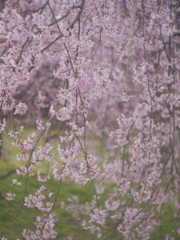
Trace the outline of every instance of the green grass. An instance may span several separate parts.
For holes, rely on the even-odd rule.
[[[58,199],[57,203],[53,211],[53,212],[58,220],[56,223],[55,229],[58,233],[57,239],[66,239],[66,237],[71,235],[74,236],[81,233],[85,234],[85,232],[76,220],[72,219],[70,215],[65,210],[61,209],[61,202],[64,201],[66,202],[68,197],[72,197],[74,195],[81,195],[81,202],[87,201],[91,198],[85,189],[81,189],[75,186],[69,181],[65,181],[62,185]],[[21,210],[19,215],[14,222],[7,227],[3,235],[13,240],[20,236],[23,228],[27,228],[27,229],[32,227],[37,215],[43,215],[40,211],[36,209],[29,209],[23,206]],[[14,201],[7,201],[4,199],[0,199],[0,229],[10,221],[17,212],[23,197],[24,191],[24,184],[21,186],[17,186],[14,190],[16,197]],[[11,184],[11,180],[16,177],[16,174],[12,174],[8,179],[4,179],[1,183],[1,191],[3,196],[5,196],[6,192],[9,192],[9,187]],[[29,180],[28,192],[32,194],[37,191],[41,184],[36,181],[35,176]],[[59,184],[54,184],[51,191],[54,191],[53,197],[55,197],[56,192]],[[78,226],[78,231],[76,230]]]
[[[84,239],[84,236],[87,235],[87,231],[82,228],[79,221],[72,217],[70,213],[60,207],[62,202],[68,203],[67,199],[73,196],[79,196],[80,203],[84,203],[92,200],[91,192],[87,189],[92,189],[91,184],[87,184],[86,187],[80,186],[67,179],[61,183],[62,184],[57,202],[54,208],[52,213],[55,214],[56,221],[55,226],[55,230],[58,233],[57,238],[58,239],[66,240],[69,235],[74,239]],[[0,229],[10,222],[12,218],[16,215],[20,206],[24,195],[24,191],[26,182],[26,178],[18,175],[15,173],[4,179],[0,179],[0,191],[3,197],[0,200]],[[31,209],[23,206],[15,220],[10,224],[7,227],[1,235],[0,233],[0,237],[4,236],[8,238],[8,240],[13,240],[21,236],[22,230],[32,228],[37,215],[38,216],[42,216],[42,212],[35,208]],[[16,168],[20,165],[19,164],[16,159],[16,155],[19,153],[19,149],[11,145],[10,137],[4,136],[3,147],[4,153],[0,162],[0,175],[3,175]],[[51,186],[50,192],[55,192],[52,196],[51,203],[55,197],[59,184],[57,181],[52,178],[48,181],[48,185],[45,183],[39,183],[37,180],[37,174],[29,178],[28,183],[27,195],[35,193],[41,185],[47,187]],[[7,201],[5,198],[7,192],[17,193],[14,201]],[[21,186],[16,186],[12,184],[12,179],[19,179],[22,184]],[[23,135],[23,139],[30,133],[30,129],[27,129]],[[88,239],[93,239],[90,234]],[[43,168],[45,166],[40,166]]]

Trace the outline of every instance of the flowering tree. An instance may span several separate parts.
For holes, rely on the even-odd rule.
[[[180,186],[179,139],[180,91],[179,70],[180,4],[178,0],[163,1],[147,0],[121,0],[70,0],[6,0],[0,16],[0,47],[1,51],[0,68],[1,81],[0,94],[1,117],[0,132],[8,131],[13,145],[19,147],[17,177],[13,183],[19,185],[18,176],[25,182],[23,198],[17,213],[1,231],[2,239],[7,238],[3,233],[18,216],[22,207],[40,209],[40,213],[31,229],[22,226],[22,236],[18,239],[55,239],[57,235],[54,229],[55,217],[53,210],[61,193],[62,182],[69,179],[79,185],[92,184],[92,201],[81,204],[77,196],[69,199],[69,204],[62,202],[62,207],[71,213],[87,231],[101,239],[114,239],[118,233],[118,239],[149,239],[154,229],[161,225],[162,215],[167,202],[172,201],[175,211],[174,218],[177,220],[172,232],[166,235],[166,239],[179,239],[180,229],[178,222],[180,215]],[[28,194],[29,181],[35,177],[43,185],[34,193]],[[52,178],[59,183],[53,198],[50,186],[46,187]],[[93,141],[101,141],[102,154],[97,154]],[[27,138],[22,136],[27,125],[33,126],[32,131]],[[13,201],[17,194],[10,190],[7,194],[6,200]],[[104,194],[109,186],[113,186],[110,194]],[[11,129],[8,125],[9,121],[13,122]]]

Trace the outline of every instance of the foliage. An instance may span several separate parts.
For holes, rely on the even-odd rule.
[[[3,240],[7,238],[7,231],[22,213],[22,209],[35,210],[35,221],[27,229],[23,224],[19,239],[53,239],[57,238],[56,225],[58,221],[56,215],[57,207],[60,202],[59,197],[63,189],[63,183],[68,181],[78,186],[91,187],[91,198],[84,202],[80,201],[80,192],[61,205],[63,209],[70,213],[80,226],[98,239],[113,239],[119,234],[124,239],[149,239],[157,231],[162,232],[161,225],[163,225],[168,205],[173,211],[172,221],[174,224],[173,231],[169,230],[163,237],[167,240],[178,239],[180,232],[179,220],[180,216],[180,178],[179,147],[180,139],[179,68],[180,4],[178,0],[165,1],[161,0],[121,0],[76,0],[72,1],[64,0],[6,0],[0,16],[0,47],[1,51],[0,66],[1,85],[0,92],[1,121],[0,130],[3,145],[3,137],[8,134],[11,143],[17,150],[16,160],[18,164],[12,186],[21,186],[23,194],[17,210],[0,232]],[[18,195],[14,187],[10,188],[6,195],[7,201],[17,201]],[[96,142],[101,142],[101,155],[97,151]],[[35,189],[30,188],[32,178],[36,183]],[[26,129],[33,129],[27,134]],[[109,185],[114,187],[109,192]]]

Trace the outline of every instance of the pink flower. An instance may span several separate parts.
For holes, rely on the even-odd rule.
[[[16,195],[17,194],[7,193],[5,194],[7,195],[6,199],[10,201],[13,200],[14,200],[14,199]]]
[[[26,104],[24,103],[18,103],[20,104],[16,105],[15,109],[16,107],[16,109],[14,113],[14,115],[18,114],[23,115],[27,112],[28,108]]]
[[[6,119],[4,117],[3,122],[4,123],[0,123],[0,133],[4,131],[6,127]]]

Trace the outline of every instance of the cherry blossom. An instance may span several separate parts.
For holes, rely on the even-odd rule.
[[[18,166],[9,191],[5,198],[10,201],[16,197],[15,188],[22,183],[21,178],[26,179],[23,185],[24,196],[17,215],[21,213],[22,206],[33,209],[38,209],[39,213],[31,227],[22,226],[21,239],[55,239],[59,237],[54,228],[57,218],[52,213],[58,201],[60,201],[62,209],[70,213],[86,231],[94,235],[90,238],[107,239],[120,238],[127,239],[148,239],[162,227],[167,205],[171,203],[176,212],[173,216],[175,225],[171,231],[163,235],[165,239],[177,239],[180,233],[179,218],[179,175],[180,171],[179,156],[180,133],[179,129],[180,117],[179,65],[180,31],[180,5],[178,1],[172,1],[88,0],[67,1],[63,0],[34,0],[30,1],[16,0],[6,0],[0,15],[0,138],[2,145],[6,136],[17,149],[17,155],[13,157]],[[67,181],[90,192],[92,199],[82,202],[80,196],[72,196],[62,203],[60,198],[61,184]],[[36,179],[40,187],[34,192],[28,188],[31,178]],[[57,183],[57,194],[52,187],[52,182]],[[6,238],[5,225],[2,235]],[[16,221],[16,215],[8,221]]]

